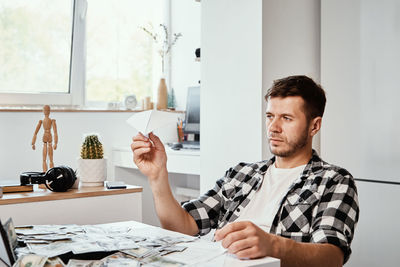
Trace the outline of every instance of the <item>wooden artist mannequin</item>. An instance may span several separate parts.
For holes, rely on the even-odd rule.
[[[44,133],[42,138],[43,144],[43,172],[46,172],[48,168],[47,163],[47,155],[49,158],[49,164],[50,168],[54,168],[53,156],[53,152],[51,128],[53,128],[54,136],[54,151],[57,148],[58,138],[56,122],[55,120],[49,117],[50,113],[50,106],[46,104],[43,108],[43,112],[45,116],[43,120],[39,120],[32,140],[32,149],[35,150],[35,144],[38,132],[43,124]]]

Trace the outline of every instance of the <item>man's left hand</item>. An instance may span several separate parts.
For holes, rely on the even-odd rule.
[[[253,223],[249,221],[242,221],[240,222],[235,222],[231,223],[220,229],[215,232],[215,240],[218,241],[222,240],[222,246],[227,249],[229,253],[235,254],[239,258],[258,258],[266,256],[273,256],[276,248],[274,245],[276,245],[277,237],[264,231]]]

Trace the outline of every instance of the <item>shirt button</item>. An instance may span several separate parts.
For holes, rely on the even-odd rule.
[[[237,212],[240,212],[240,208],[237,208]]]

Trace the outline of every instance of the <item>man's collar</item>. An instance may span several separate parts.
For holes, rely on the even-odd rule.
[[[315,173],[322,169],[323,163],[322,159],[319,156],[317,152],[313,149],[311,158],[304,169],[303,174],[302,176],[312,174],[310,173]],[[271,159],[258,162],[251,165],[252,168],[257,172],[261,174],[265,174],[265,173],[269,167],[270,166],[275,162],[276,158],[274,155]]]

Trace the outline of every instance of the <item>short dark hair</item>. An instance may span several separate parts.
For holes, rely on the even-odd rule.
[[[280,79],[274,81],[272,86],[267,92],[265,96],[266,102],[270,98],[277,97],[300,96],[304,101],[304,109],[306,117],[309,120],[319,116],[323,116],[324,111],[326,102],[325,92],[320,85],[316,83],[310,78],[301,74],[296,76],[290,76]]]

